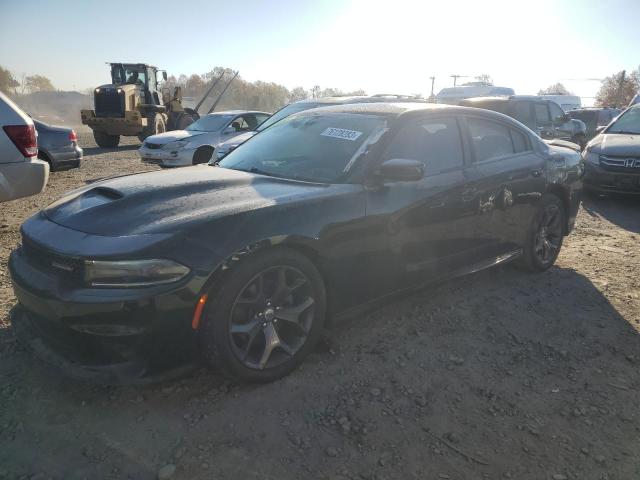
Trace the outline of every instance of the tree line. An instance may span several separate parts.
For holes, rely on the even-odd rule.
[[[346,95],[364,95],[365,91],[361,89],[353,91],[343,91],[337,88],[323,88],[317,85],[309,89],[299,86],[289,89],[282,85],[272,82],[256,81],[250,82],[238,75],[229,86],[218,106],[217,110],[233,108],[274,111],[288,103],[302,99]],[[222,91],[234,73],[231,69],[223,67],[215,67],[209,73],[173,76],[168,77],[166,85],[173,93],[174,86],[180,86],[184,97],[191,97],[190,101],[197,102],[218,77],[223,77],[203,106],[207,108]],[[640,68],[631,72],[621,71],[603,79],[594,104],[601,107],[626,107],[636,94],[640,93]],[[23,75],[18,79],[7,69],[0,65],[0,91],[13,96],[25,95],[29,93],[57,91],[50,79],[42,75]],[[557,83],[537,92],[541,94],[572,94],[562,83]],[[91,93],[96,86],[87,89],[86,93]]]

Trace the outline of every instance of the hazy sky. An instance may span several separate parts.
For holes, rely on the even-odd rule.
[[[108,82],[107,61],[146,62],[167,69],[170,74],[208,72],[214,65],[238,69],[243,79],[279,82],[288,87],[337,87],[345,90],[363,88],[369,93],[430,93],[430,76],[436,76],[436,91],[452,84],[451,74],[469,75],[490,74],[497,85],[513,87],[517,93],[528,94],[559,81],[579,95],[593,97],[600,83],[585,79],[598,79],[623,69],[631,70],[640,66],[640,0],[575,1],[413,1],[305,0],[147,1],[66,1],[0,0],[0,64],[16,75],[40,73],[49,77],[58,89],[82,89]]]

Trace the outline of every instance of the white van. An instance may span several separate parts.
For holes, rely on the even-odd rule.
[[[514,89],[506,87],[498,87],[478,82],[472,82],[460,86],[444,88],[436,95],[435,99],[436,103],[456,105],[461,101],[468,98],[483,97],[496,97],[501,96],[508,97],[515,94]]]
[[[37,159],[38,152],[36,131],[32,119],[26,114],[6,96],[0,91],[0,203],[40,193],[44,188],[47,182],[49,173],[49,165],[44,161]]]
[[[566,112],[570,110],[582,108],[581,102],[581,98],[579,96],[571,95],[541,95],[542,98],[552,101],[560,105],[562,109]]]

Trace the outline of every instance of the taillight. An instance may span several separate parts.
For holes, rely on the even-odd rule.
[[[35,129],[33,125],[10,125],[8,126],[4,126],[3,128],[7,135],[17,147],[24,157],[35,157],[38,153],[36,134]]]
[[[77,142],[77,135],[75,131],[73,130],[72,129],[69,135],[69,141],[73,142]]]

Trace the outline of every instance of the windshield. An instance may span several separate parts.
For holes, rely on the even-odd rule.
[[[606,131],[606,133],[619,133],[640,134],[640,108],[631,108],[621,115]]]
[[[214,132],[219,131],[222,129],[232,120],[233,116],[231,115],[208,115],[203,117],[202,117],[195,122],[186,127],[185,130],[190,131],[195,131]]]
[[[273,124],[284,118],[296,113],[321,106],[327,106],[331,105],[326,103],[306,102],[297,102],[288,105],[276,112],[270,117],[261,124],[257,129],[257,131],[261,131]]]
[[[374,138],[386,127],[386,120],[383,116],[337,113],[310,113],[300,114],[285,119],[255,137],[227,155],[220,163],[221,167],[257,173],[279,177],[325,183],[340,183],[349,171],[355,161],[366,147],[367,139]]]
[[[125,65],[119,64],[114,64],[111,69],[112,73],[112,83],[116,85],[130,84],[139,85],[145,85],[146,81],[146,75],[144,69],[138,66]]]

